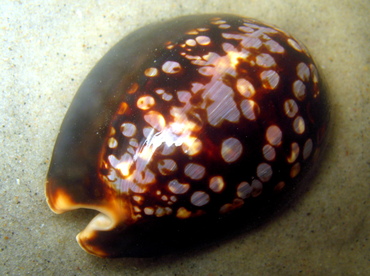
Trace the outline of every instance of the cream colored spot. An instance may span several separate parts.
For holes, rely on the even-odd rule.
[[[266,163],[262,163],[257,166],[257,175],[262,182],[266,182],[270,180],[272,176],[272,169],[270,165]]]
[[[296,80],[293,84],[293,92],[296,98],[301,101],[304,100],[304,99],[306,95],[306,87],[302,81],[300,80]]]
[[[121,126],[121,130],[122,134],[126,137],[131,137],[135,135],[136,133],[136,126],[134,124],[130,123],[123,123]]]
[[[281,144],[282,138],[282,132],[278,126],[274,125],[273,125],[269,127],[266,132],[266,138],[269,143],[274,146],[277,146]]]
[[[162,175],[168,175],[172,173],[176,170],[177,170],[177,164],[173,161],[175,160],[169,159],[163,159],[158,162],[158,169]]]
[[[136,147],[136,149],[139,145],[137,139],[133,138],[131,138],[129,142],[129,143],[132,147]]]
[[[175,180],[171,180],[168,184],[168,187],[171,192],[175,194],[183,194],[187,192],[189,190],[190,186],[189,184],[185,183],[180,183],[177,179],[173,179]]]
[[[236,83],[236,87],[239,93],[243,96],[247,98],[248,98],[252,97],[255,93],[255,89],[253,85],[247,80],[243,78],[239,78]]]
[[[319,79],[318,71],[317,71],[316,67],[312,64],[310,64],[310,67],[312,75],[312,81],[317,84]]]
[[[150,184],[154,182],[155,180],[155,176],[153,172],[147,168],[144,168],[146,169],[139,171],[140,170],[136,170],[134,173],[134,179],[140,184]],[[138,168],[138,164],[136,164],[137,166]]]
[[[130,169],[133,163],[133,160],[131,155],[127,153],[126,153],[119,159],[118,159],[113,155],[109,155],[108,157],[109,163],[110,161],[111,166],[120,171],[123,176],[128,176],[130,173]]]
[[[140,204],[142,204],[144,200],[145,199],[141,196],[135,195],[131,198],[133,198],[133,200]]]
[[[227,23],[225,20],[215,20],[217,21],[213,21],[212,24],[219,25]]]
[[[237,188],[237,196],[243,199],[245,199],[249,197],[253,190],[249,183],[244,181],[239,184]]]
[[[158,112],[154,111],[150,111],[144,115],[144,120],[155,129],[161,132],[166,125],[165,119],[164,119],[163,115]]]
[[[207,36],[197,36],[196,38],[196,42],[201,45],[209,45],[211,41],[211,39]]]
[[[145,76],[150,77],[154,77],[158,75],[158,69],[156,68],[152,67],[147,69],[144,71]]]
[[[165,91],[164,89],[156,89],[155,91],[158,95],[162,95]]]
[[[253,180],[251,185],[253,189],[252,193],[252,197],[256,197],[260,195],[261,194],[263,189],[263,185],[260,181],[255,179],[256,180]]]
[[[173,144],[169,145],[168,146],[165,142],[163,147],[162,154],[163,155],[169,155],[173,154],[176,148],[177,147]]]
[[[261,80],[264,88],[269,89],[275,89],[277,86],[279,82],[280,78],[276,71],[272,70],[266,70],[268,71],[263,71],[260,75]]]
[[[222,142],[221,151],[222,158],[223,158],[225,162],[230,163],[234,162],[241,156],[243,149],[243,147],[241,143],[238,139],[234,138],[228,138]]]
[[[186,33],[186,34],[191,35],[198,35],[198,31],[196,30],[192,30],[187,32]]]
[[[149,96],[141,96],[137,101],[137,107],[142,110],[147,110],[154,106],[155,105],[155,101],[153,97]]]
[[[181,219],[185,219],[190,217],[191,216],[191,212],[186,209],[187,208],[181,207],[177,210],[176,218],[177,217]]]
[[[196,29],[200,32],[205,32],[209,30],[209,28],[198,28]]]
[[[192,204],[199,207],[202,206],[206,205],[210,200],[210,198],[208,194],[202,191],[197,191],[193,193],[190,200]]]
[[[266,46],[270,51],[270,52],[275,53],[284,53],[285,50],[284,49],[280,44],[273,40],[269,40],[264,43]]]
[[[251,36],[246,36],[245,38],[244,36],[241,42],[241,45],[246,49],[251,48],[258,49],[262,46],[262,42],[259,38]],[[234,38],[233,34],[230,38]]]
[[[150,207],[145,207],[144,209],[144,213],[147,215],[153,215],[154,213],[154,208]]]
[[[294,40],[290,38],[287,40],[289,45],[291,46],[296,50],[300,52],[302,51],[302,49],[299,44],[299,43]]]
[[[185,138],[184,137],[184,141],[182,145],[182,149],[184,153],[190,156],[193,156],[199,153],[201,153],[200,152],[202,148],[202,141],[197,138],[193,136],[189,136]]]
[[[310,138],[305,142],[303,150],[303,157],[305,160],[311,155],[313,147],[313,143],[311,138]]]
[[[131,146],[127,148],[127,152],[129,153],[133,156],[134,156],[136,152],[133,148],[133,146],[132,148]]]
[[[214,192],[218,193],[222,191],[224,189],[225,185],[224,181],[222,177],[223,176],[213,176],[209,181],[209,188]]]
[[[290,177],[293,178],[294,178],[299,174],[300,170],[300,163],[295,163],[292,167],[290,173]]]
[[[172,100],[173,96],[170,94],[165,93],[162,95],[162,99],[166,101],[168,101]]]
[[[164,63],[162,67],[163,72],[164,72],[168,74],[175,74],[181,71],[182,67],[181,66],[178,62],[172,61],[168,61]]]
[[[215,68],[209,66],[205,66],[200,68],[199,67],[198,72],[201,74],[205,76],[212,76],[214,74]]]
[[[186,91],[178,91],[177,94],[177,96],[180,102],[185,103],[189,102],[192,96],[190,92]]]
[[[111,148],[116,148],[118,145],[118,143],[116,139],[112,137],[108,139],[108,147]]]
[[[294,120],[293,125],[293,127],[294,131],[298,134],[303,134],[305,130],[305,124],[304,119],[300,116],[299,116]]]
[[[194,163],[191,163],[187,164],[184,170],[185,175],[194,180],[198,180],[202,178],[204,178],[203,177],[205,173],[205,167]]]
[[[295,162],[299,154],[300,149],[298,144],[295,142],[294,141],[291,145],[291,151],[290,156],[287,157],[287,161],[290,163],[291,163]]]
[[[185,41],[186,45],[191,46],[191,47],[196,45],[196,41],[193,39],[188,39],[187,41],[186,39],[186,43]]]
[[[143,133],[144,137],[149,138],[147,137],[151,137],[154,133],[154,129],[151,127],[147,127],[147,126],[143,128]]]
[[[238,28],[241,32],[242,31],[246,33],[253,33],[254,31],[254,29],[246,26],[241,26]]]
[[[290,118],[292,118],[297,114],[298,110],[298,106],[294,100],[293,99],[289,99],[284,102],[284,110],[286,115]]]
[[[240,105],[240,107],[245,118],[246,118],[249,120],[256,120],[256,113],[259,113],[259,108],[257,104],[254,101],[250,100],[243,100]]]
[[[263,53],[259,55],[258,55],[256,59],[257,66],[258,65],[262,67],[267,68],[268,68],[272,67],[276,65],[274,58],[271,55]]]
[[[263,147],[262,151],[263,151],[264,158],[269,161],[270,161],[274,160],[276,156],[276,152],[274,148],[271,145],[267,144]]]
[[[231,27],[229,24],[222,24],[218,26],[220,27],[218,28],[223,29],[227,29]]]
[[[308,81],[310,76],[310,69],[308,67],[305,63],[299,63],[297,67],[297,74],[299,78],[303,81]]]

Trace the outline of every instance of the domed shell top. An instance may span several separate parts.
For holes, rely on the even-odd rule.
[[[244,17],[222,14],[186,16],[144,27],[127,36],[114,46],[92,70],[78,91],[63,122],[54,150],[46,184],[47,203],[54,212],[59,213],[80,208],[94,209],[100,212],[77,237],[79,243],[87,252],[104,257],[135,256],[151,256],[212,238],[242,224],[254,224],[294,196],[293,190],[304,184],[309,173],[318,161],[323,147],[329,120],[328,102],[315,64],[304,45],[281,30]]]

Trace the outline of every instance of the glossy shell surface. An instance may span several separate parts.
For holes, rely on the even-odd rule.
[[[151,256],[224,235],[228,229],[244,224],[253,225],[294,196],[294,190],[303,185],[320,158],[328,125],[329,116],[327,99],[315,64],[304,46],[285,32],[254,20],[237,16],[220,14],[187,16],[144,27],[127,36],[111,49],[92,70],[78,91],[63,122],[54,150],[46,183],[47,202],[54,212],[59,213],[80,208],[94,209],[100,212],[77,237],[78,242],[87,252],[104,257],[137,256]]]

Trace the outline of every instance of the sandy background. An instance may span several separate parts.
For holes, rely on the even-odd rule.
[[[253,0],[215,1],[147,1],[143,0],[109,1],[11,1],[1,0],[0,5],[0,96],[0,275],[7,275],[266,275],[368,275],[370,264],[369,236],[370,232],[369,212],[370,146],[370,76],[369,71],[370,51],[370,2],[357,0],[271,1]],[[55,215],[49,210],[44,198],[43,184],[53,147],[62,119],[77,89],[94,64],[122,37],[136,28],[152,22],[185,14],[212,12],[229,12],[256,18],[278,26],[296,36],[305,43],[319,64],[327,82],[332,102],[333,132],[326,159],[319,174],[297,204],[277,219],[250,233],[246,233],[206,249],[193,251],[179,256],[168,256],[149,259],[100,259],[83,252],[75,241],[75,236],[94,215],[87,211],[77,211],[62,215]]]

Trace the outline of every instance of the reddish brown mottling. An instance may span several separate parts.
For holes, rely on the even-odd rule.
[[[252,225],[293,196],[293,191],[306,183],[306,178],[313,170],[321,155],[329,122],[328,101],[315,64],[305,47],[298,41],[284,32],[254,20],[230,14],[187,16],[144,27],[129,35],[120,42],[95,66],[78,91],[65,118],[56,143],[46,183],[46,195],[49,206],[56,214],[83,207],[100,212],[77,237],[78,242],[87,252],[104,257],[135,256],[149,256],[181,248],[185,245],[210,238],[241,222]]]

